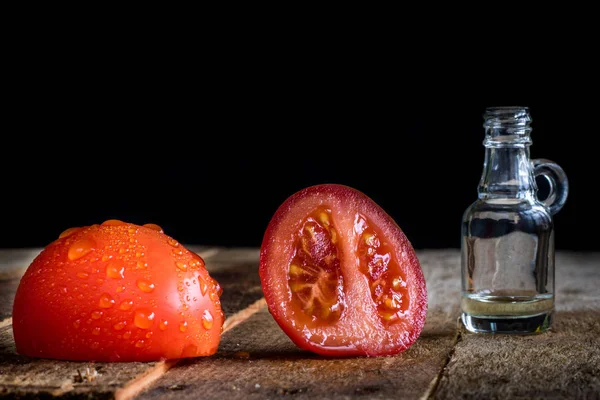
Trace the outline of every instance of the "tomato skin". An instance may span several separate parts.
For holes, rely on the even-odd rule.
[[[101,225],[66,230],[56,241],[49,244],[29,266],[18,287],[13,309],[13,328],[17,352],[27,356],[67,360],[104,361],[147,361],[211,355],[216,352],[224,319],[220,305],[216,282],[209,276],[202,259],[154,226],[147,227],[111,220]]]
[[[282,329],[298,347],[319,354],[329,356],[375,356],[396,354],[409,348],[419,336],[425,322],[427,307],[427,294],[425,282],[415,251],[405,235],[392,218],[372,200],[360,191],[343,185],[326,184],[309,187],[290,196],[278,209],[267,227],[261,247],[259,272],[264,294],[271,314]],[[337,319],[321,320],[318,314],[311,314],[297,306],[290,276],[297,268],[297,254],[303,251],[299,237],[307,223],[313,224],[310,215],[318,215],[320,209],[329,212],[335,232],[331,234],[328,240],[335,244],[343,282],[338,309],[342,309]],[[404,294],[404,309],[394,316],[392,322],[387,322],[383,316],[390,316],[381,312],[381,302],[374,301],[380,293],[373,292],[373,282],[364,263],[359,255],[361,235],[357,230],[363,229],[357,222],[357,216],[364,217],[370,227],[389,251],[389,265],[397,269],[398,277],[402,276],[404,284],[399,290]],[[318,262],[326,247],[316,242],[316,251],[308,250],[318,256],[310,262]],[[318,237],[312,228],[313,238]]]

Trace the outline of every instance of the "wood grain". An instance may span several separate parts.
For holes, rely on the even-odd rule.
[[[17,289],[22,275],[26,269],[36,256],[40,253],[41,249],[0,249],[0,324],[11,316],[15,293]]]
[[[67,396],[82,395],[91,395],[95,398],[112,398],[117,390],[126,386],[140,377],[144,377],[153,371],[164,369],[165,362],[137,363],[114,363],[70,362],[30,358],[18,355],[15,348],[11,324],[0,328],[0,396],[7,397],[33,396],[38,397],[63,395]],[[12,278],[8,280],[0,281],[3,299],[11,299],[11,304],[18,285],[18,279]],[[189,246],[191,250],[197,251],[205,260],[209,270],[213,270],[211,258],[217,255],[221,249]],[[23,252],[18,258],[20,265],[27,264],[36,256],[31,252]],[[11,263],[4,262],[3,267],[7,270],[24,272],[24,268],[14,268]],[[221,284],[227,292],[235,292],[239,286],[228,287],[228,280]],[[223,299],[225,305],[229,310],[234,311],[235,307],[228,304],[227,299]],[[240,304],[248,302],[239,300],[242,296],[230,294]],[[214,270],[224,269],[224,265],[215,265]],[[12,305],[1,310],[11,310]],[[5,277],[14,276],[12,271],[12,275],[4,274]],[[13,262],[16,257],[10,257]]]
[[[153,367],[157,363],[112,363],[72,362],[37,359],[17,355],[14,345],[11,326],[0,328],[0,396],[7,397],[24,397],[29,396],[40,397],[66,394],[73,395],[93,392],[94,397],[101,398],[111,397],[116,388],[124,385],[134,377]]]
[[[128,400],[135,397],[172,368],[185,360],[166,360],[157,364],[116,390],[114,396],[116,400]],[[222,333],[225,333],[242,323],[254,314],[264,308],[266,304],[263,298],[250,305],[250,306],[234,314],[227,318],[223,326]]]
[[[325,398],[329,399],[374,398],[600,398],[600,254],[558,253],[556,277],[557,310],[554,328],[547,334],[528,336],[475,335],[465,332],[458,323],[460,292],[459,252],[455,250],[418,251],[427,282],[429,306],[426,324],[421,336],[413,346],[402,354],[391,357],[326,358],[300,350],[284,334],[264,307],[258,274],[258,249],[219,249],[193,248],[204,255],[209,270],[224,288],[222,304],[229,321],[216,356],[165,363],[79,363],[25,358],[15,353],[9,316],[13,297],[20,275],[39,250],[20,251],[17,255],[0,251],[0,314],[5,317],[0,327],[0,397],[16,398],[23,397],[40,398],[52,396],[96,398],[142,399],[183,398],[255,399],[270,398]]]
[[[263,295],[258,270],[259,254],[257,249],[231,249],[221,252],[213,257],[210,262],[210,272],[212,277],[224,288],[221,299],[223,311],[227,317],[230,315],[244,309],[263,297]]]
[[[0,280],[19,278],[37,255],[41,252],[42,248],[34,248],[32,249],[0,249]]]
[[[454,343],[459,302],[459,289],[457,275],[460,267],[457,252],[442,252],[423,253],[420,257],[427,282],[432,282],[429,288],[429,302],[430,306],[424,331],[415,344],[405,352],[397,356],[369,358],[365,357],[333,358],[322,357],[301,350],[292,343],[275,322],[267,310],[261,311],[237,328],[224,335],[218,355],[205,359],[185,360],[158,380],[145,392],[140,395],[141,399],[197,398],[212,399],[254,399],[287,397],[292,395],[296,398],[347,398],[355,396],[385,398],[421,398],[435,382],[446,362]]]
[[[600,398],[600,254],[559,253],[556,262],[556,313],[554,325],[550,332],[538,335],[522,336],[474,334],[463,331],[435,395],[438,399],[471,398],[475,399],[484,398]]]
[[[0,280],[0,322],[10,317],[12,313],[14,298],[16,292],[19,284],[20,278],[15,278],[11,279],[5,280]]]

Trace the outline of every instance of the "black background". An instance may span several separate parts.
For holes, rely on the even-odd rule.
[[[528,105],[533,118],[531,157],[552,159],[564,168],[571,184],[566,207],[555,217],[556,247],[565,250],[597,250],[598,196],[594,192],[597,179],[597,81],[593,64],[581,62],[562,74],[544,70],[544,77],[536,76],[531,69],[513,70],[501,80],[488,76],[482,64],[460,74],[429,64],[406,69],[405,59],[392,63],[373,57],[357,61],[324,59],[320,53],[301,58],[289,51],[284,58],[272,57],[261,61],[238,54],[198,59],[147,58],[142,62],[121,52],[100,57],[89,51],[65,61],[48,52],[35,63],[30,59],[16,66],[4,130],[1,161],[2,205],[0,248],[45,246],[67,227],[87,225],[114,218],[140,224],[154,222],[182,243],[228,246],[259,246],[270,218],[281,203],[296,191],[313,184],[336,183],[352,186],[370,196],[395,219],[416,248],[460,247],[460,222],[464,209],[475,200],[484,157],[482,115],[487,106]]]
[[[80,121],[93,120],[93,124],[68,122],[74,110],[50,118],[51,129],[36,138],[20,138],[18,147],[4,147],[14,161],[3,166],[5,186],[1,240],[2,247],[43,246],[68,227],[87,225],[115,218],[140,224],[151,222],[161,225],[167,233],[185,243],[230,246],[259,246],[265,229],[276,208],[290,195],[306,186],[322,183],[341,183],[363,191],[394,217],[416,248],[458,247],[460,243],[460,222],[463,211],[478,196],[476,191],[483,164],[483,132],[481,115],[486,104],[426,105],[408,109],[399,105],[381,108],[369,104],[362,108],[360,103],[351,108],[337,110],[327,118],[317,118],[312,107],[253,106],[249,112],[241,107],[212,118],[213,129],[206,127],[204,117],[178,116],[175,110],[165,115],[154,109],[119,120],[108,111],[76,109]],[[552,107],[530,105],[534,122],[532,156],[552,159],[563,167],[570,179],[570,194],[566,206],[555,218],[557,249],[596,250],[596,227],[600,223],[596,209],[597,197],[590,192],[596,181],[591,169],[595,161],[589,148],[581,139],[583,127],[575,124],[565,105],[556,104]]]

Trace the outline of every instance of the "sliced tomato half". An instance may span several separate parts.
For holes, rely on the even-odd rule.
[[[425,321],[427,306],[426,286],[420,265],[412,245],[395,221],[379,206],[362,192],[346,186],[327,184],[307,188],[291,196],[277,210],[266,230],[261,248],[259,273],[269,310],[279,325],[295,344],[302,348],[322,355],[337,356],[366,355],[371,356],[396,354],[410,347],[419,336]]]

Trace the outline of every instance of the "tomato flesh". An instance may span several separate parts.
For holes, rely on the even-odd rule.
[[[324,355],[384,355],[395,354],[408,348],[419,336],[425,320],[427,301],[425,282],[417,257],[410,243],[398,225],[372,200],[357,190],[342,185],[320,185],[305,189],[288,198],[278,209],[266,230],[262,245],[259,270],[264,293],[271,313],[279,325],[299,347]]]
[[[304,321],[311,326],[325,322],[330,323],[338,320],[345,306],[343,287],[343,281],[337,247],[335,245],[337,241],[337,233],[331,223],[330,210],[321,208],[313,211],[305,220],[297,234],[294,247],[295,253],[289,265],[289,284],[292,294],[292,306],[307,316],[311,321]]]
[[[410,299],[407,295],[406,283],[390,244],[380,239],[382,235],[376,228],[370,225],[366,217],[360,213],[355,216],[354,231],[358,238],[357,255],[360,261],[360,271],[368,277],[372,298],[383,321],[390,323],[397,321],[408,308]]]

